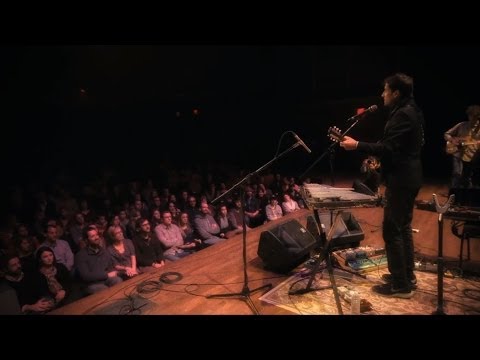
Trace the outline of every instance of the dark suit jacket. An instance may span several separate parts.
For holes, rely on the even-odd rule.
[[[359,142],[357,149],[366,153],[378,156],[382,164],[382,173],[384,181],[388,187],[397,187],[420,188],[422,183],[422,178],[421,149],[424,142],[424,133],[423,135],[424,123],[423,114],[412,99],[407,99],[402,101],[390,112],[388,120],[385,126],[383,139],[376,143]]]

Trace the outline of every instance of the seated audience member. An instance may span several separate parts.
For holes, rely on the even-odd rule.
[[[265,209],[268,204],[269,204],[269,198],[266,193],[266,190],[263,184],[259,184],[261,185],[258,185],[257,195],[257,199],[259,203],[259,208],[261,216],[261,221],[263,224],[266,220]]]
[[[169,202],[168,205],[168,210],[172,215],[172,221],[175,225],[178,221],[178,219],[181,212],[176,206],[177,205],[173,202]]]
[[[86,223],[93,223],[95,219],[95,214],[91,209],[89,205],[87,200],[84,199],[80,201],[79,209],[82,214],[84,218]]]
[[[195,218],[195,228],[197,232],[201,238],[204,244],[211,245],[221,241],[225,240],[225,234],[220,232],[220,228],[210,213],[209,207],[207,203],[203,202],[200,209],[201,214]]]
[[[147,218],[149,216],[150,212],[146,204],[140,199],[142,198],[137,196],[136,200],[134,200],[134,209],[138,211],[139,212],[141,217]]]
[[[203,202],[204,202],[208,204],[210,214],[215,218],[216,216],[216,207],[209,203],[205,195],[201,195],[200,198],[200,207]]]
[[[108,227],[108,222],[106,216],[102,214],[99,214],[96,219],[95,225],[97,226],[97,229],[100,236],[103,237],[105,245],[107,244],[106,235]]]
[[[32,272],[37,270],[37,264],[34,251],[34,246],[31,238],[26,238],[18,238],[16,245],[16,250],[21,262],[22,266],[22,270],[26,272]]]
[[[183,212],[185,212],[186,207],[188,204],[188,200],[189,196],[188,191],[182,189],[181,194],[179,201],[177,203],[177,207]]]
[[[162,224],[159,224],[154,230],[158,238],[162,244],[164,249],[163,256],[167,259],[171,261],[176,261],[183,257],[190,255],[192,253],[188,250],[195,247],[195,243],[185,244],[180,230],[177,225],[172,223],[172,215],[170,211],[164,211],[162,214]]]
[[[217,196],[216,186],[215,183],[211,182],[213,183],[208,184],[207,190],[205,191],[205,195],[208,202],[210,202],[216,198]]]
[[[195,196],[191,194],[188,198],[188,202],[185,207],[185,211],[188,215],[190,221],[195,222],[196,215],[197,216],[201,214],[202,213],[198,210],[197,205],[197,200]]]
[[[186,212],[182,212],[180,215],[178,226],[182,234],[183,239],[185,244],[195,244],[195,247],[192,247],[192,249],[198,248],[198,246],[203,242],[199,239],[195,238],[195,233],[191,224],[189,220],[188,215]]]
[[[272,221],[280,218],[284,215],[282,209],[278,203],[277,197],[273,194],[270,198],[270,203],[266,206],[265,210],[267,218],[268,221]]]
[[[300,186],[294,183],[290,186],[290,195],[293,200],[296,201],[300,209],[306,208],[305,207],[305,203],[300,191]]]
[[[68,231],[70,233],[72,249],[76,252],[87,245],[83,239],[84,230],[87,225],[84,218],[83,214],[81,212],[77,212],[74,217]]]
[[[119,226],[121,229],[124,236],[125,238],[126,236],[126,228],[123,226],[119,215],[114,215],[111,219],[109,223],[109,228],[112,226]],[[109,233],[107,229],[107,233],[105,237],[105,240],[107,244],[111,244],[113,241],[113,239],[111,238]]]
[[[229,210],[229,214],[228,215],[233,226],[243,231],[243,215],[241,207],[242,206],[241,199],[237,197],[233,199],[233,207]],[[245,230],[249,231],[250,229],[247,225]]]
[[[134,239],[137,233],[136,234],[137,228],[136,229],[137,223],[137,221],[142,218],[141,214],[138,210],[134,209],[130,211],[129,221],[127,225],[126,230],[127,238],[132,239]]]
[[[120,226],[121,226],[125,236],[128,236],[127,229],[129,222],[130,221],[126,210],[121,210],[118,212],[118,216],[120,220]],[[117,225],[115,224],[114,224],[112,225]]]
[[[137,220],[137,234],[134,239],[134,243],[138,269],[142,272],[151,272],[158,268],[163,267],[165,263],[164,260],[162,245],[155,233],[151,231],[150,222],[145,218],[141,218]]]
[[[247,186],[244,206],[246,224],[250,227],[253,228],[263,224],[264,218],[263,212],[260,208],[260,203],[258,199],[254,195],[253,188]]]
[[[60,263],[64,265],[70,271],[72,271],[74,263],[74,256],[72,251],[68,243],[64,240],[58,239],[58,234],[56,225],[51,224],[47,226],[45,241],[39,246],[46,246],[51,248],[55,254],[56,260]]]
[[[151,225],[152,228],[155,229],[155,227],[162,223],[162,219],[161,210],[160,210],[157,209],[152,212]]]
[[[292,212],[300,210],[300,208],[297,202],[291,198],[290,194],[284,192],[282,206],[283,214],[285,215]]]
[[[136,260],[136,256],[134,246],[132,241],[124,237],[122,229],[120,226],[111,226],[108,230],[109,237],[112,239],[112,243],[106,248],[112,259],[115,270],[119,273],[117,274],[124,279],[138,275]]]
[[[86,292],[90,294],[106,289],[118,283],[122,282],[122,278],[118,276],[118,272],[114,268],[113,260],[108,252],[101,245],[101,240],[98,234],[98,231],[95,226],[88,226],[86,229],[85,234],[87,241],[87,245],[76,254],[75,259],[75,265],[79,276],[84,283]]]
[[[21,263],[19,257],[13,254],[9,254],[2,257],[1,260],[0,268],[4,275],[5,280],[8,285],[15,290],[22,313],[37,314],[41,314],[51,310],[54,306],[53,300],[49,297],[49,293],[41,286],[42,281],[38,272],[26,273],[22,271]]]
[[[34,250],[39,247],[40,242],[39,241],[35,236],[30,235],[30,231],[27,225],[21,223],[17,225],[15,234],[14,235],[15,240],[17,244],[19,244],[21,239],[25,239],[23,238],[29,239],[32,244],[33,244],[33,248]]]
[[[232,218],[228,216],[227,206],[225,204],[221,204],[219,208],[218,214],[216,218],[216,220],[220,228],[220,233],[224,233],[225,234],[225,238],[230,238],[238,234],[242,233],[242,227],[237,227],[233,224],[232,219]]]
[[[38,270],[42,278],[42,285],[50,295],[54,302],[54,306],[60,306],[68,296],[70,292],[72,280],[70,273],[64,265],[56,261],[55,255],[51,248],[47,247],[42,247],[37,250],[36,257],[38,265]]]

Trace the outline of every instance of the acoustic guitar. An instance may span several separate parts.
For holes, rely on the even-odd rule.
[[[469,136],[462,138],[457,138],[458,144],[451,141],[447,141],[445,150],[447,154],[451,155],[458,152],[461,152],[462,160],[466,162],[470,162],[476,153],[478,149],[478,145],[480,145],[480,140],[476,140]]]
[[[337,142],[341,142],[342,141],[344,136],[339,128],[335,126],[331,127],[329,127],[327,136],[333,141]]]
[[[344,136],[339,128],[335,126],[331,127],[329,127],[327,136],[333,141],[336,142],[340,142],[343,140]],[[374,156],[367,156],[369,157],[362,162],[369,168],[373,170],[377,170],[381,167],[381,163],[379,159]]]

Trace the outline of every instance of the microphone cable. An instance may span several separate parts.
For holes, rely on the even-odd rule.
[[[173,284],[182,280],[183,279],[183,275],[181,273],[177,272],[166,272],[161,274],[160,279],[159,277],[160,282],[167,284]]]

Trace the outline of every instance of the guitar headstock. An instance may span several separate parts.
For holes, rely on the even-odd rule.
[[[341,142],[343,139],[343,135],[340,129],[335,126],[331,127],[329,127],[327,136],[333,141],[337,142]]]

